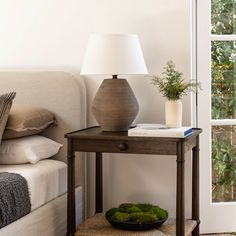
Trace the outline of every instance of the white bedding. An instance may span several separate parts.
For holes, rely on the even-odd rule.
[[[31,210],[34,210],[39,207],[43,205],[53,199],[63,194],[67,191],[67,167],[65,163],[60,161],[48,159],[46,160],[42,160],[35,164],[13,165],[0,165],[0,172],[12,172],[17,173],[23,176],[27,180],[29,188],[31,201]]]

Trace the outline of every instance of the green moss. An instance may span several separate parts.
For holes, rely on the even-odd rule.
[[[150,223],[158,220],[158,216],[157,218],[156,214],[148,212],[135,212],[137,213],[132,213],[130,214],[130,218],[131,222],[144,223]]]
[[[134,205],[134,206],[131,207],[127,209],[128,214],[129,213],[142,212],[142,210],[138,207]]]
[[[135,203],[137,204],[129,203],[124,203],[119,206],[119,208],[112,208],[106,213],[106,217],[111,219],[114,220],[122,222],[132,222],[145,223],[149,223],[154,222],[160,219],[164,219],[168,217],[168,212],[160,207],[149,204],[143,204]]]
[[[121,210],[118,208],[112,208],[106,212],[106,217],[111,218],[109,219],[113,219],[114,216],[116,212],[119,212]]]
[[[128,211],[131,207],[135,206],[135,204],[129,203],[124,203],[120,205],[119,206],[120,211],[124,212],[128,212]]]
[[[130,215],[128,213],[120,212],[116,212],[113,217],[113,219],[118,220],[116,221],[127,222],[130,220]]]
[[[154,206],[151,211],[160,219],[164,219],[168,217],[168,212],[165,210],[157,206]]]
[[[153,206],[153,205],[146,203],[140,203],[135,205],[140,209],[141,209],[142,212],[147,212],[151,210]]]

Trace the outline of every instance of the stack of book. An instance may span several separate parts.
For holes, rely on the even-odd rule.
[[[191,127],[170,128],[160,124],[139,124],[134,128],[132,128],[128,130],[128,136],[135,136],[154,137],[170,137],[183,138],[187,137],[193,133],[191,132],[193,132]]]

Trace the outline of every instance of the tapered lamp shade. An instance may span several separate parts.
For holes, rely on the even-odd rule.
[[[102,83],[96,94],[92,104],[92,111],[97,121],[100,125],[103,131],[127,131],[137,115],[139,108],[137,100],[133,92],[126,79],[116,79],[120,75],[138,75],[148,74],[142,51],[139,40],[137,35],[125,34],[92,34],[89,39],[81,71],[81,74],[86,75],[108,75],[114,79],[105,79]]]
[[[82,74],[92,75],[90,74],[98,75],[117,75],[148,74],[147,70],[143,55],[138,36],[131,34],[92,34],[89,39],[87,49],[85,54],[83,63],[81,71],[81,75]]]

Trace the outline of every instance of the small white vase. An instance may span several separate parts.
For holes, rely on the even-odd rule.
[[[175,128],[183,126],[182,125],[182,104],[181,100],[167,100],[165,104],[165,118],[166,126],[171,128]]]

